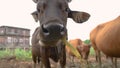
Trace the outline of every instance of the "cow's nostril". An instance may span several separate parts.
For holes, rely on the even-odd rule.
[[[43,24],[42,26],[42,30],[45,35],[49,35],[49,31],[47,29]]]
[[[61,27],[60,31],[61,35],[64,35],[65,31],[65,28],[63,27]]]
[[[42,31],[45,36],[61,36],[65,35],[65,27],[63,25],[59,24],[44,24],[46,25],[42,25]]]

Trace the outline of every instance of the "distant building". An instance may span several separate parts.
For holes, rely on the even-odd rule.
[[[22,48],[25,47],[29,47],[30,45],[29,40],[30,42],[30,29],[21,28],[8,26],[0,26],[0,48],[7,48],[5,47],[10,48],[14,48],[18,47]]]

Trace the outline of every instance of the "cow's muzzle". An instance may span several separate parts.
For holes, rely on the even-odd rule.
[[[64,25],[60,24],[46,24],[48,25],[44,24],[43,23],[42,28],[43,35],[51,39],[58,39],[65,35],[66,31],[66,27],[65,29]]]

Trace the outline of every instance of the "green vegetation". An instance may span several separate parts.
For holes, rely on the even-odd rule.
[[[16,56],[16,59],[19,60],[31,60],[32,56],[31,55],[31,50],[25,50],[18,48],[14,50],[7,49],[5,50],[0,50],[0,58],[2,58],[12,56]]]
[[[95,54],[93,47],[91,47],[90,50],[90,55],[94,56]]]
[[[2,58],[6,56],[11,56],[12,55],[11,52],[6,49],[7,50],[0,50],[0,58]]]
[[[26,50],[22,49],[18,48],[14,50],[6,49],[4,50],[0,50],[0,59],[6,57],[12,56],[16,56],[16,59],[19,60],[31,60],[32,59],[31,50],[32,49]],[[96,55],[94,53],[94,49],[91,47],[90,51],[90,55],[94,55],[92,56]],[[90,43],[90,40],[88,39],[84,41],[87,45],[88,44]],[[75,50],[76,49],[72,49],[72,46],[71,48],[74,52],[74,54],[75,52],[77,56],[79,56]],[[65,44],[70,44],[68,43],[67,43]]]
[[[89,44],[90,44],[90,40],[88,39],[84,41],[84,43]]]
[[[20,59],[25,60],[30,60],[32,58],[31,54],[31,50],[26,50],[28,51],[21,49],[15,49],[15,54],[18,60],[19,59],[22,60]]]

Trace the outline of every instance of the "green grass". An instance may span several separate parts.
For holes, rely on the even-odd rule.
[[[14,50],[7,49],[5,50],[0,50],[0,59],[5,57],[12,56],[16,56],[16,59],[21,60],[31,60],[32,59],[31,50],[26,50],[26,51],[22,49],[18,48]],[[90,52],[90,56],[94,56],[95,54],[93,47],[91,46]],[[84,41],[86,44],[90,44],[90,40],[89,39]]]
[[[0,58],[2,58],[12,56],[16,56],[16,59],[19,60],[31,60],[32,56],[31,55],[31,50],[28,50],[26,51],[22,49],[18,48],[14,50],[5,49],[7,50],[0,50]]]
[[[32,59],[31,50],[28,50],[26,51],[22,49],[18,48],[14,50],[5,49],[7,50],[0,50],[0,58],[2,58],[10,56],[16,56],[16,59],[21,60],[31,60]],[[94,50],[91,46],[90,53],[90,55],[93,56],[95,55]]]
[[[95,54],[95,52],[92,46],[90,49],[90,55],[94,56]]]
[[[30,60],[32,58],[31,54],[31,50],[26,51],[22,49],[15,49],[15,54],[17,58],[17,59],[24,60]]]
[[[0,52],[0,58],[2,58],[6,56],[11,56],[13,54],[9,51],[7,50],[3,50],[1,51]]]

